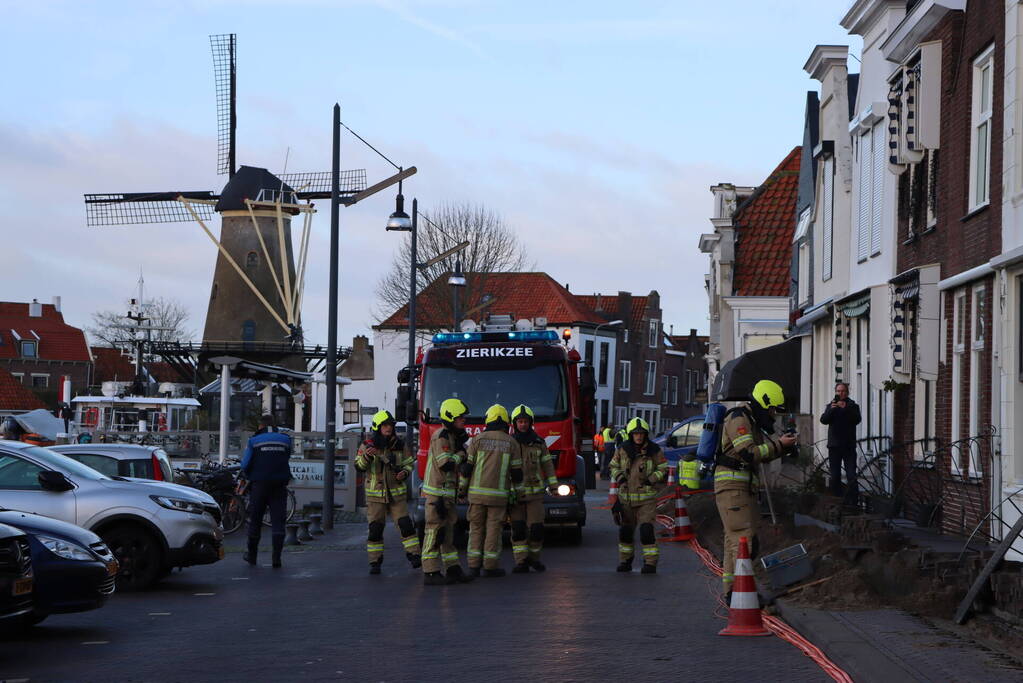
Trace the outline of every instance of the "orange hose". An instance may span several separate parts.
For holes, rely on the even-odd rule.
[[[814,661],[827,674],[840,683],[854,683],[851,676],[828,658],[823,651],[811,642],[807,640],[782,620],[774,616],[763,615],[762,618],[767,629],[777,636],[793,645]],[[689,542],[690,547],[698,556],[707,568],[719,576],[724,572],[716,557],[700,544],[697,539],[693,537]],[[718,600],[720,604],[724,604],[723,596],[718,592]]]

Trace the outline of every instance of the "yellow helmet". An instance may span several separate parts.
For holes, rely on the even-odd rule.
[[[755,402],[765,409],[774,408],[781,409],[785,409],[785,399],[783,390],[781,386],[775,382],[770,380],[759,380],[753,388],[752,397]]]
[[[440,409],[440,417],[442,421],[448,422],[452,422],[457,418],[465,415],[469,412],[469,408],[464,402],[457,398],[450,398],[442,402]]]
[[[521,417],[524,417],[529,419],[531,423],[534,422],[534,413],[529,407],[523,404],[520,404],[513,409],[511,416],[512,421],[514,421]]]
[[[510,422],[507,410],[501,404],[495,404],[488,408],[485,415],[485,423],[488,424],[500,420],[506,423]]]
[[[639,417],[636,417],[630,420],[626,429],[627,434],[630,436],[636,431],[643,431],[649,433],[649,425],[645,420]]]
[[[395,419],[389,411],[385,410],[381,410],[374,414],[371,423],[371,430],[378,431],[382,425],[387,424],[395,425],[396,423]]]

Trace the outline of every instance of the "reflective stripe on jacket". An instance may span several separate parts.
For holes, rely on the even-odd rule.
[[[402,449],[386,447],[382,449],[376,448],[370,444],[363,443],[358,450],[355,461],[356,468],[366,473],[364,488],[367,501],[378,502],[386,502],[403,499],[407,496],[407,482],[413,468],[414,458],[406,455]],[[406,479],[402,481],[397,480],[395,470],[406,472]]]
[[[454,444],[455,440],[445,427],[436,431],[431,438],[422,490],[423,494],[451,498],[455,498],[457,491],[458,473],[457,468],[464,458],[464,451],[457,449]],[[450,462],[454,465],[447,471],[440,469]]]
[[[735,489],[748,489],[756,486],[756,465],[776,459],[782,455],[783,450],[777,438],[766,434],[754,424],[745,410],[736,410],[728,413],[723,424],[721,440],[722,454],[731,458],[750,463],[750,469],[737,470],[718,464],[715,470],[715,491]]]
[[[467,458],[473,469],[467,484],[468,499],[470,503],[489,505],[503,505],[508,503],[511,486],[510,469],[522,467],[522,458],[519,444],[506,432],[495,430],[486,430],[471,438],[466,447]],[[467,486],[463,481],[463,489]]]
[[[520,502],[537,499],[543,496],[546,486],[556,486],[558,482],[552,457],[543,439],[527,445],[520,444],[523,475],[523,481],[518,490],[516,499]]]
[[[617,449],[610,463],[611,480],[618,480],[623,474],[626,478],[625,482],[619,485],[618,498],[626,503],[639,504],[655,499],[661,484],[667,479],[668,463],[661,448],[656,444],[648,440],[644,446],[637,451],[635,444],[625,443]]]

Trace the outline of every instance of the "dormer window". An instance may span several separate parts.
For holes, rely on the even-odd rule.
[[[36,341],[20,340],[20,346],[21,356],[24,358],[38,358],[38,342]]]

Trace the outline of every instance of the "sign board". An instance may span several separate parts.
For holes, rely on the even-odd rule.
[[[322,461],[293,460],[288,461],[293,478],[290,487],[294,489],[322,489],[323,483],[323,471],[324,465]],[[342,489],[347,489],[349,480],[348,473],[350,465],[346,462],[335,462],[335,488]],[[199,471],[201,464],[201,460],[185,460],[173,459],[173,467],[191,471]]]

